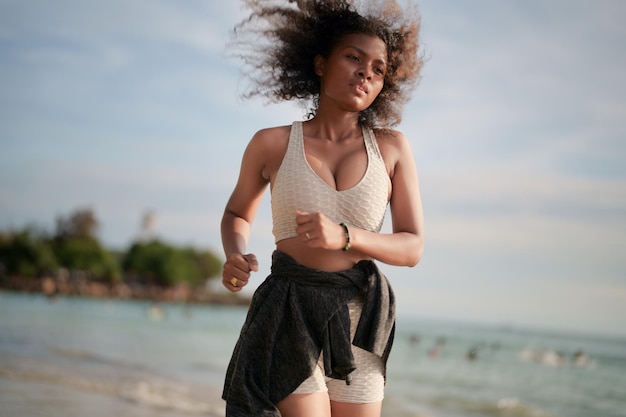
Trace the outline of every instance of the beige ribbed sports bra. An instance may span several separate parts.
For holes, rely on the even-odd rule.
[[[373,133],[370,129],[363,128],[363,134],[368,160],[366,172],[359,182],[351,188],[339,191],[331,187],[315,173],[306,160],[303,137],[302,122],[292,123],[288,147],[271,190],[271,204],[275,242],[288,238],[297,236],[296,232],[295,211],[300,210],[310,212],[321,212],[337,223],[344,222],[351,226],[379,233],[383,223],[388,202],[390,182],[388,174]]]

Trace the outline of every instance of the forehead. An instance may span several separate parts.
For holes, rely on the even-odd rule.
[[[341,38],[337,43],[335,49],[354,47],[371,56],[386,61],[387,59],[387,50],[386,45],[383,40],[376,36],[360,33],[358,34],[349,34]]]

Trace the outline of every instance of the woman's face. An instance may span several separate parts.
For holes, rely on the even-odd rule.
[[[333,103],[344,111],[359,112],[365,110],[371,105],[383,88],[385,75],[387,70],[387,51],[385,43],[378,37],[365,34],[349,34],[341,39],[327,58],[318,55],[315,59],[315,70],[321,81],[320,102],[320,107]]]

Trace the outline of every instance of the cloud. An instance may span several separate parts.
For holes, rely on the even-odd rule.
[[[614,2],[603,3],[602,7],[556,2],[545,4],[534,2],[522,4],[506,2],[486,7],[472,4],[471,11],[460,8],[451,9],[444,16],[438,8],[428,15],[432,21],[425,36],[430,58],[424,69],[424,78],[413,103],[414,113],[425,133],[420,139],[424,146],[434,146],[431,142],[449,145],[453,143],[466,150],[477,145],[490,145],[493,152],[506,152],[505,144],[517,150],[542,143],[547,137],[536,133],[561,131],[569,135],[585,130],[594,135],[586,139],[592,143],[598,140],[605,141],[626,133],[625,122],[618,115],[626,111],[626,54],[615,53],[626,35],[623,28],[617,29],[618,16],[623,15],[624,6]]]
[[[239,18],[240,12],[235,4],[197,1],[187,1],[183,3],[175,3],[161,0],[128,2],[117,0],[101,3],[87,3],[77,0],[65,0],[61,3],[52,3],[41,0],[32,0],[26,7],[15,1],[5,2],[2,36],[9,39],[18,39],[26,35],[51,37],[53,39],[62,39],[73,44],[85,44],[92,45],[114,41],[118,44],[132,43],[141,40],[163,44],[174,43],[184,47],[194,48],[201,52],[214,51],[221,51],[233,21]]]

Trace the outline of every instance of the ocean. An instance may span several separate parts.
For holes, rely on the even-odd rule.
[[[233,347],[246,313],[245,308],[238,307],[167,304],[156,305],[149,302],[79,298],[60,298],[52,300],[40,295],[0,292],[0,416],[91,417],[117,416],[142,417],[224,416],[224,405],[220,397],[224,373]],[[397,324],[396,339],[388,366],[388,380],[383,408],[383,417],[626,417],[626,338],[554,332],[524,328],[450,322],[400,317]]]

